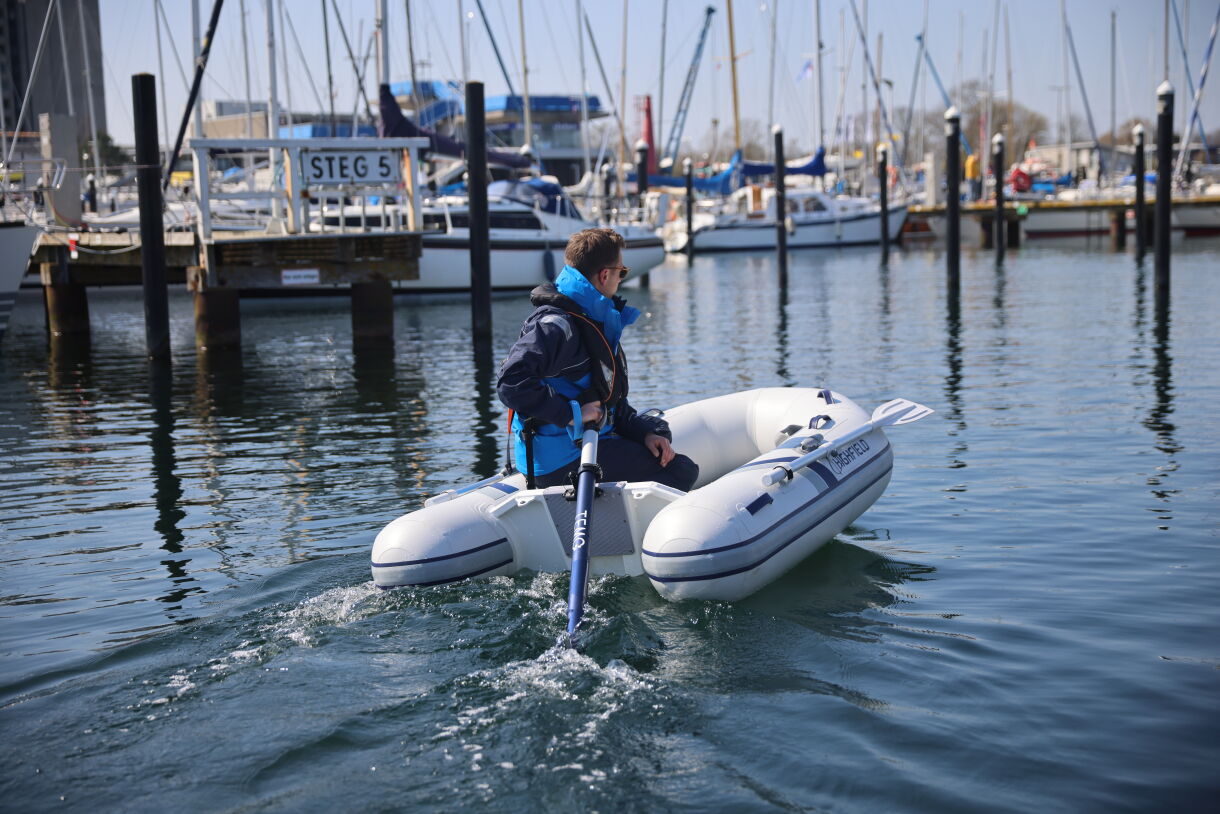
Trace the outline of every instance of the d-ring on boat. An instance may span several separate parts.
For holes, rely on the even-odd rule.
[[[766,387],[692,402],[662,413],[672,429],[674,448],[690,456],[700,467],[700,479],[689,493],[651,482],[600,483],[587,554],[590,574],[646,575],[660,595],[671,600],[694,598],[736,601],[769,584],[839,533],[877,500],[891,479],[893,453],[882,428],[914,422],[934,411],[903,398],[888,402],[869,413],[842,395],[827,389]],[[509,472],[428,499],[422,508],[394,520],[377,535],[372,552],[372,575],[378,588],[438,585],[471,578],[513,574],[522,569],[557,572],[570,570],[574,512],[571,490],[561,487],[526,490],[524,474]]]

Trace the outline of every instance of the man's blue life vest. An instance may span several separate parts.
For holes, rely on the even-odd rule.
[[[590,359],[590,370],[577,378],[545,377],[541,381],[556,394],[578,405],[592,401],[601,401],[608,409],[607,419],[600,433],[601,437],[613,436],[617,415],[617,404],[627,396],[627,376],[626,361],[619,341],[624,327],[633,323],[639,316],[639,311],[602,295],[578,270],[566,265],[551,285],[538,286],[530,297],[534,305],[561,309],[567,316]],[[533,475],[543,475],[564,467],[580,458],[579,446],[572,438],[569,426],[533,421]],[[514,415],[512,426],[514,434],[514,459],[519,470],[525,471],[527,463],[524,435],[525,425],[521,415]]]

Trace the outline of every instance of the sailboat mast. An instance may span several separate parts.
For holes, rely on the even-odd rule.
[[[987,97],[986,102],[987,130],[985,142],[989,144],[991,137],[997,130],[994,123],[994,101],[995,89],[994,85],[996,65],[998,57],[998,48],[1000,13],[1000,0],[995,0],[994,6],[990,61],[987,79]]]
[[[627,97],[626,91],[627,71],[628,21],[628,3],[623,1],[622,39],[621,48],[621,65],[619,95],[622,114],[619,121],[620,129],[620,137],[619,152],[617,164],[617,190],[619,195],[625,198],[625,164],[628,153],[624,117],[626,113]]]
[[[1112,172],[1115,166],[1117,156],[1116,103],[1116,16],[1117,12],[1112,10],[1111,15],[1111,40],[1110,45],[1111,49],[1110,72],[1110,112],[1111,160],[1110,165]]]
[[[467,54],[468,45],[466,37],[466,29],[464,15],[463,3],[459,0],[456,6],[458,13],[460,50],[462,75],[463,93],[469,80],[468,73],[469,73],[468,52]]]
[[[388,18],[387,0],[378,0],[376,26],[378,69],[378,86],[390,83],[390,63],[388,41],[386,34]]]
[[[735,39],[733,20],[732,0],[726,0],[726,5],[729,39],[729,59],[731,71],[733,109],[734,117],[734,140],[735,150],[741,150],[741,135],[738,90]]]
[[[1066,143],[1067,155],[1067,169],[1075,175],[1075,155],[1072,146],[1073,139],[1071,105],[1071,82],[1069,72],[1068,34],[1067,29],[1066,0],[1060,0],[1061,11],[1062,49],[1065,123],[1067,139]]]
[[[59,37],[61,46],[64,76],[65,90],[69,116],[75,117],[75,111],[74,96],[72,88],[71,75],[69,68],[69,57],[66,42],[62,11],[62,3],[57,3],[55,7]],[[158,38],[158,56],[160,65],[160,42]],[[163,70],[159,69],[163,78]]]
[[[1024,145],[1015,145],[1012,140],[1015,132],[1013,82],[1011,58],[1011,46],[1008,17],[1007,3],[1004,8],[1004,19],[1006,66],[1007,98],[1006,140],[1013,155],[1018,160],[1023,157],[1023,152],[1018,154],[1017,150],[1024,150]]]
[[[816,101],[818,136],[818,146],[825,146],[823,83],[823,65],[822,61],[823,51],[821,36],[821,23],[820,0],[815,0],[814,4],[815,16],[816,79]]]
[[[165,95],[166,75],[164,69],[162,50],[161,19],[159,8],[159,0],[153,0],[153,12],[157,42],[158,80],[162,120],[162,138],[168,140],[168,116]],[[168,157],[168,143],[165,147],[163,160]],[[62,18],[61,20],[61,37],[62,35]]]
[[[267,32],[268,65],[269,75],[269,95],[267,117],[267,139],[278,138],[279,112],[277,101],[277,86],[274,0],[265,0],[265,16]],[[279,186],[277,180],[278,150],[272,147],[269,151],[268,167],[273,191]],[[271,218],[280,218],[280,200],[278,195],[271,199]]]
[[[591,171],[590,147],[588,136],[588,121],[587,88],[585,54],[585,36],[581,22],[583,18],[583,11],[582,0],[576,0],[578,44],[580,71],[580,94],[581,116],[580,128],[582,147],[583,166],[584,176],[589,176]]]
[[[337,124],[334,106],[334,93],[333,72],[330,45],[328,15],[327,4],[326,0],[321,0],[326,64],[327,70],[327,83],[330,125],[328,135],[333,138],[337,136]]]
[[[840,76],[839,96],[836,113],[836,135],[838,143],[838,170],[836,176],[836,185],[844,184],[845,168],[845,154],[847,147],[847,133],[846,108],[847,78],[852,58],[852,53],[848,51],[846,43],[845,13],[841,8],[840,13],[840,31],[838,57]]]
[[[522,53],[523,90],[524,138],[524,147],[528,150],[532,149],[532,116],[529,86],[529,73],[526,46],[526,32],[524,22],[523,0],[518,0],[518,6],[519,28]]]
[[[193,55],[194,59],[193,64],[198,65],[201,55],[201,41],[199,0],[191,0]],[[201,100],[198,95],[194,100],[193,121],[193,135],[202,139],[203,132],[202,125]],[[168,32],[168,19],[166,22]]]
[[[902,136],[901,158],[904,165],[908,164],[908,148],[910,141],[911,128],[914,117],[916,92],[921,82],[923,63],[923,52],[926,45],[928,6],[928,0],[924,0],[923,11],[923,22],[920,33],[917,37],[918,44],[914,69],[912,73],[912,82],[905,125]],[[919,156],[919,160],[922,160],[922,151]]]
[[[100,185],[101,180],[97,120],[94,101],[94,89],[89,46],[87,32],[97,28],[86,26],[84,6],[83,2],[78,5],[78,14],[81,31],[82,49],[85,64],[87,99],[92,141],[91,155],[95,180]]]
[[[861,68],[862,75],[861,80],[861,151],[863,158],[861,166],[865,175],[869,174],[868,169],[871,165],[871,152],[868,148],[871,138],[871,118],[869,114],[868,93],[867,46],[868,22],[868,0],[862,0],[862,25],[858,18],[856,23],[861,26],[862,47]]]
[[[663,0],[662,9],[660,55],[660,65],[656,129],[658,143],[664,143],[664,104],[666,48],[667,32],[668,0]]]
[[[281,71],[284,83],[286,99],[285,119],[287,126],[291,129],[294,125],[293,110],[293,100],[291,88],[291,78],[289,70],[288,42],[287,35],[283,33],[287,30],[285,21],[283,0],[273,0],[276,4],[278,17],[278,26],[285,40],[284,44],[280,50],[281,60]]]
[[[1169,31],[1170,9],[1170,0],[1164,0],[1163,25],[1163,40],[1164,68],[1163,81],[1169,81],[1170,65]]]
[[[777,27],[776,9],[778,4],[778,0],[771,0],[770,54],[769,67],[769,82],[767,122],[769,126],[775,124],[774,111],[775,77],[775,70]]]
[[[955,65],[955,92],[958,97],[954,101],[959,110],[963,110],[962,87],[964,78],[963,71],[964,29],[964,13],[959,11],[959,24]]]
[[[238,0],[238,6],[242,13],[242,69],[245,76],[245,138],[254,138],[254,113],[253,98],[250,94],[250,46],[246,44],[245,35],[246,24],[245,15],[245,0]],[[245,168],[245,181],[246,189],[254,190],[254,158],[246,153],[242,160],[242,164]]]
[[[408,55],[410,62],[410,77],[412,89],[413,106],[417,123],[419,122],[421,104],[419,92],[413,41],[413,27],[411,11],[411,0],[404,0],[406,14]]]

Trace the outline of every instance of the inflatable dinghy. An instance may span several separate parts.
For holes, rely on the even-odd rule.
[[[769,388],[736,393],[685,404],[663,413],[673,432],[673,447],[699,464],[700,478],[689,493],[652,482],[599,483],[589,538],[588,561],[590,574],[646,575],[659,594],[670,600],[693,598],[735,601],[769,584],[835,536],[871,506],[886,488],[892,471],[893,452],[882,428],[916,421],[933,410],[901,398],[879,406],[871,415],[846,397],[827,389]],[[557,572],[570,570],[574,491],[566,486],[526,490],[524,475],[512,471],[428,499],[422,508],[394,520],[377,535],[372,552],[372,575],[378,588],[437,585],[473,578],[513,574],[522,569]]]

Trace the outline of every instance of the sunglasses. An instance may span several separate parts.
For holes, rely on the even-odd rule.
[[[605,271],[606,270],[615,271],[616,269],[619,273],[619,280],[621,281],[625,279],[630,272],[630,267],[622,266],[617,267],[606,267]]]

